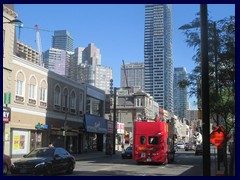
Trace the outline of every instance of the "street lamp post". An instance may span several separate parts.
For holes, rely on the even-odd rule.
[[[13,19],[15,20],[11,20],[7,22],[3,22],[3,24],[22,24],[22,21],[21,21],[17,19]]]

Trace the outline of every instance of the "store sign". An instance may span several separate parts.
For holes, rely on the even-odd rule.
[[[112,134],[113,132],[113,121],[108,120],[107,123],[107,127],[108,133]]]
[[[9,122],[10,120],[11,109],[7,107],[3,107],[3,122]]]
[[[107,132],[107,120],[103,118],[90,115],[85,115],[84,121],[86,130],[88,132],[99,133],[106,134]]]
[[[121,123],[117,122],[117,134],[124,134],[124,123]]]

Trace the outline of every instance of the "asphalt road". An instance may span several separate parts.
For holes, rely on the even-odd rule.
[[[119,156],[111,157],[103,157],[96,159],[77,161],[76,166],[72,175],[70,176],[202,176],[202,155],[195,156],[194,151],[188,151],[180,150],[176,152],[175,158],[175,162],[171,164],[164,165],[154,164],[143,164],[139,165],[131,159],[123,159]]]

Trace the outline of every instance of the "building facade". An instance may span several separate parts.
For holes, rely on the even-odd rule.
[[[125,87],[127,86],[126,81],[126,77],[127,76],[128,85],[129,87],[133,87],[135,86],[140,87],[140,89],[144,90],[144,63],[129,63],[125,64],[126,76],[125,75],[124,68],[123,64],[121,67],[121,87]]]
[[[11,95],[4,101],[3,108],[3,149],[4,153],[13,157],[21,157],[25,154],[29,153],[33,148],[47,146],[50,141],[56,146],[65,147],[70,153],[80,153],[88,151],[105,151],[107,136],[112,137],[112,131],[113,127],[108,127],[113,123],[109,123],[104,119],[105,95],[104,91],[90,85],[78,83],[60,75],[43,67],[29,59],[24,59],[14,52],[16,43],[15,38],[15,25],[6,23],[16,18],[17,16],[13,9],[3,6],[4,11],[3,22],[4,48],[3,68],[4,72],[3,95],[5,98],[5,92]]]
[[[60,75],[67,77],[69,77],[69,65],[70,59],[73,54],[73,52],[71,52],[59,49],[51,48],[49,49],[43,53],[43,57],[44,67]]]
[[[155,101],[159,103],[159,106],[173,113],[173,68],[172,45],[172,10],[171,5],[163,4],[146,4],[145,7],[145,21],[144,44],[144,51],[145,87],[145,91],[154,97]]]
[[[17,52],[19,57],[23,57],[22,58],[37,64],[40,64],[40,60],[38,51],[27,45],[22,42],[18,41],[17,42]]]
[[[73,44],[74,42],[72,37],[70,33],[66,30],[56,30],[58,31],[54,31],[54,35],[52,39],[52,48],[59,49],[67,51],[73,52],[73,46],[74,48]]]
[[[177,67],[175,68],[174,69],[174,81],[173,85],[174,89],[173,93],[174,95],[174,114],[178,116],[180,118],[187,118],[188,100],[187,91],[187,87],[182,87],[179,83],[185,80],[187,80],[187,73],[186,68],[182,67]]]
[[[3,8],[3,90],[3,142],[3,153],[5,154],[9,154],[11,144],[10,141],[10,133],[11,113],[11,109],[10,105],[13,103],[12,99],[14,88],[13,90],[14,85],[13,80],[14,82],[13,64],[13,55],[16,54],[15,43],[16,42],[15,35],[15,25],[10,23],[8,23],[15,19],[16,19],[18,15],[17,14],[14,10],[14,6],[12,5],[5,5],[4,3]]]
[[[100,49],[96,48],[94,44],[90,43],[87,48],[76,48],[74,54],[71,56],[69,66],[69,78],[80,83],[86,83],[90,85],[94,86],[105,91],[105,93],[109,94],[110,84],[110,79],[112,79],[112,68],[103,66],[101,64],[101,58]]]
[[[159,110],[159,104],[154,101],[153,97],[141,90],[133,91],[132,87],[131,90],[121,89],[121,88],[117,90],[116,103],[116,114],[117,122],[125,124],[124,125],[124,134],[127,135],[127,143],[132,143],[133,134],[133,130],[134,126],[133,125],[134,121],[138,120],[139,119],[154,119],[157,114],[158,116]],[[121,133],[120,135],[118,135],[116,140],[117,144],[119,144],[123,141]],[[111,107],[112,113],[113,111],[113,103]]]

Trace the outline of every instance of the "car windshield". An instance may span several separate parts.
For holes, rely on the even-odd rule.
[[[35,149],[32,151],[27,155],[26,154],[26,158],[35,157],[53,157],[54,153],[54,149],[52,148],[48,148],[50,149]]]

